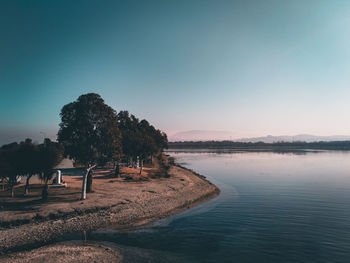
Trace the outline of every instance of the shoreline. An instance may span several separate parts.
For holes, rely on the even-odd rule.
[[[55,218],[54,220],[40,221],[0,230],[0,255],[25,250],[37,248],[54,242],[58,239],[66,234],[101,229],[111,226],[117,229],[125,229],[149,223],[156,220],[167,217],[185,210],[214,198],[219,195],[220,191],[216,186],[202,176],[186,168],[177,165],[171,167],[170,173],[172,177],[159,179],[155,180],[151,186],[157,191],[143,189],[150,182],[134,184],[133,187],[139,191],[143,198],[135,200],[135,196],[125,196],[125,202],[119,202],[106,208],[89,211],[79,211],[80,215],[71,216],[62,214],[60,218]],[[157,192],[158,186],[163,188]]]

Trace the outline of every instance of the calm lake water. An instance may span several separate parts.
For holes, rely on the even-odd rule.
[[[287,153],[282,154],[263,152],[259,153],[247,152],[217,154],[219,153],[170,152],[179,163],[204,175],[221,189],[220,196],[206,203],[179,214],[129,232],[121,233],[112,229],[92,232],[89,238],[93,240],[111,242],[125,251],[127,261],[166,262],[350,262],[350,152],[321,152]]]

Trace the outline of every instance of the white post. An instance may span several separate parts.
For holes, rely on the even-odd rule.
[[[61,172],[60,170],[57,170],[56,177],[57,184],[61,184],[62,183]]]
[[[81,196],[81,200],[85,200],[86,198],[86,192],[87,180],[87,176],[89,172],[89,169],[87,169],[85,174],[83,175],[82,190]]]

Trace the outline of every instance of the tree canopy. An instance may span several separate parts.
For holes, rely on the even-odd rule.
[[[133,115],[130,115],[128,111],[120,111],[118,115],[118,124],[122,134],[122,143],[123,153],[127,156],[134,159],[138,157],[142,160],[149,156],[150,156],[159,152],[166,148],[168,143],[166,134],[157,129],[153,126],[149,124],[148,120],[140,120]]]
[[[56,142],[52,142],[48,139],[45,139],[43,144],[34,144],[31,139],[26,139],[24,142],[7,144],[2,146],[0,149],[0,173],[3,179],[7,181],[13,195],[13,188],[17,183],[20,176],[26,176],[27,178],[25,190],[26,191],[29,185],[29,179],[35,174],[42,175],[43,178],[51,176],[53,167],[57,165],[63,159],[63,148]]]
[[[97,165],[102,165],[110,161],[119,161],[121,155],[126,156],[134,162],[138,159],[141,165],[141,174],[143,160],[148,158],[152,160],[152,156],[160,152],[167,147],[168,142],[166,134],[157,129],[146,120],[140,120],[133,115],[130,115],[128,111],[120,111],[119,114],[112,108],[105,103],[101,96],[95,93],[90,93],[79,96],[77,100],[63,106],[60,114],[61,120],[57,137],[58,143],[45,139],[44,143],[39,145],[35,144],[29,139],[22,142],[5,145],[0,148],[0,176],[6,179],[11,187],[16,184],[19,176],[27,176],[26,188],[27,190],[31,176],[35,174],[40,174],[45,181],[45,187],[51,176],[52,168],[65,156],[73,160],[77,163],[85,166],[86,172],[83,178],[82,193],[82,199],[85,199],[87,192],[91,191],[92,177],[92,169]]]
[[[75,101],[64,106],[61,111],[61,119],[60,128],[58,134],[58,142],[64,146],[66,155],[83,165],[87,168],[87,172],[83,178],[82,193],[82,199],[86,199],[86,191],[91,192],[92,178],[91,170],[99,163],[105,162],[112,158],[121,151],[120,138],[121,134],[118,128],[117,114],[110,106],[106,105],[100,95],[92,93],[82,95]],[[87,179],[89,183],[87,185]]]
[[[112,108],[105,104],[103,99],[97,94],[93,93],[89,93],[81,96],[75,101],[64,106],[61,111],[61,119],[60,128],[58,134],[58,142],[64,146],[66,155],[80,163],[86,166],[91,166],[112,157],[121,151],[120,138],[121,134],[118,128],[117,117],[116,113]]]

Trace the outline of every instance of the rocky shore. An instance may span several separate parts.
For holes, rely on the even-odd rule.
[[[76,214],[72,214],[71,211],[62,212],[53,220],[39,221],[8,228],[0,230],[0,253],[5,254],[15,251],[19,251],[30,248],[35,248],[53,242],[63,235],[74,232],[81,232],[104,228],[112,224],[115,228],[126,228],[142,224],[177,213],[181,211],[213,198],[217,196],[220,192],[218,188],[203,177],[181,167],[176,166],[172,166],[170,170],[170,178],[161,178],[145,182],[141,182],[123,183],[111,180],[105,185],[97,185],[95,197],[91,194],[89,205],[81,203],[82,208]],[[100,199],[95,203],[98,205],[108,204],[108,208],[98,209],[93,210],[93,198]],[[112,194],[106,194],[107,201],[100,200],[103,196],[100,191]],[[3,256],[3,261],[10,256]],[[78,203],[73,201],[73,205]]]

